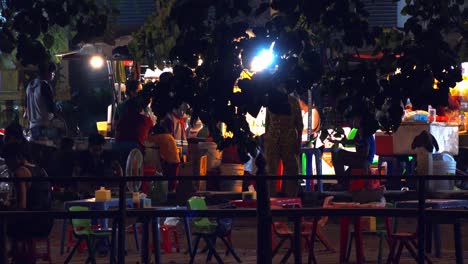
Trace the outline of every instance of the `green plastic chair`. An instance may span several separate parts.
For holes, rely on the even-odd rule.
[[[211,258],[211,256],[214,256],[218,263],[223,263],[222,259],[216,251],[215,247],[216,243],[216,238],[220,238],[223,242],[227,248],[227,252],[231,253],[238,263],[242,263],[240,259],[233,249],[230,242],[226,239],[230,234],[231,230],[221,230],[219,222],[214,222],[206,217],[198,218],[194,217],[192,220],[193,228],[192,228],[195,238],[195,242],[192,253],[190,251],[190,264],[193,264],[197,251],[200,240],[203,239],[205,242],[208,250],[207,263]],[[208,209],[208,208],[204,199],[200,197],[192,197],[187,201],[188,209],[191,210],[204,210]]]
[[[357,134],[358,130],[357,128],[352,128],[347,136],[347,140],[354,140]],[[348,144],[344,144],[344,147],[348,148],[353,147],[354,147],[354,145]]]
[[[387,226],[386,221],[387,221],[386,217],[377,217],[376,220],[376,230],[374,231],[362,231],[363,236],[364,235],[370,235],[377,236],[379,239],[379,248],[377,262],[379,264],[383,263],[382,262],[383,252],[383,248],[384,240],[386,240],[390,248],[390,242],[388,239]],[[354,237],[354,232],[353,230],[350,234],[347,251],[346,252],[346,261],[349,261],[350,256],[352,249],[352,245]],[[386,208],[392,208],[395,206],[391,203],[386,203]]]
[[[98,240],[104,240],[112,251],[113,249],[109,238],[113,234],[109,231],[98,231],[92,230],[91,225],[91,219],[71,219],[71,223],[73,228],[73,233],[77,240],[75,245],[70,253],[67,257],[64,263],[66,264],[70,262],[75,252],[82,242],[85,241],[88,249],[88,257],[85,263],[96,263],[95,259],[94,254],[95,247]],[[68,209],[69,212],[78,212],[89,211],[89,207],[79,206],[73,206]],[[113,257],[112,259],[113,254],[111,254],[111,262],[114,262]]]

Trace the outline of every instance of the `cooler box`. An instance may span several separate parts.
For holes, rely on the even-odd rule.
[[[415,137],[419,135],[423,131],[427,131],[433,135],[439,145],[439,149],[438,153],[445,152],[449,153],[453,155],[458,155],[459,149],[458,124],[439,123],[435,122],[434,123],[412,122],[403,122],[397,131],[392,135],[387,135],[382,132],[376,132],[375,136],[376,144],[376,154],[384,156],[387,155],[409,155],[416,154],[416,151],[411,148],[411,145]]]

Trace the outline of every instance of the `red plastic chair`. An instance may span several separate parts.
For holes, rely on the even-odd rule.
[[[290,240],[290,246],[280,262],[281,263],[287,263],[288,258],[292,255],[294,235],[285,222],[273,222],[273,232],[280,240],[276,246],[273,250],[272,256],[276,255],[283,244],[286,240]],[[315,242],[310,240],[312,234],[313,222],[307,221],[302,223],[301,228],[301,237],[306,241],[306,246],[309,250],[309,263],[313,259],[315,259],[313,243]],[[323,228],[326,224],[328,220],[328,216],[323,216],[318,220],[317,225],[316,236],[319,241],[324,245],[325,249],[331,252],[335,252],[335,250],[329,241],[325,236],[320,230],[320,228]],[[331,204],[331,202],[334,197],[333,196],[329,196],[324,199],[323,207],[326,207]]]
[[[162,244],[161,246],[164,251],[166,254],[170,254],[172,251],[172,249],[176,249],[176,252],[180,252],[180,246],[178,238],[178,234],[176,226],[168,225],[162,225],[161,227],[160,225],[160,230],[162,238]],[[171,233],[173,236],[173,241],[171,241],[170,237]]]
[[[418,262],[418,256],[417,251],[418,247],[417,242],[417,233],[413,232],[394,232],[393,229],[390,218],[387,218],[386,223],[385,221],[387,231],[388,239],[390,243],[390,251],[387,260],[387,264],[399,263],[401,256],[403,248],[406,248],[412,257]],[[432,264],[432,262],[427,255],[424,255],[425,263]]]
[[[350,182],[349,192],[350,191],[356,191],[366,189],[366,188],[371,189],[377,189],[381,188],[380,181],[379,179],[355,179]],[[366,173],[363,169],[352,169],[351,171],[351,175],[355,176],[364,175],[378,175],[378,171],[377,174],[372,172],[374,172],[370,167]],[[367,187],[366,184],[366,180],[367,182]]]

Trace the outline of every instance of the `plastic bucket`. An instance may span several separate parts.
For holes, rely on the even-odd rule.
[[[444,157],[445,160],[433,160],[433,175],[441,176],[448,175],[456,175],[456,162],[448,159]],[[426,188],[429,192],[433,192],[445,190],[453,190],[454,186],[454,180],[430,180],[426,182]]]
[[[105,138],[107,135],[108,129],[108,125],[107,121],[99,121],[101,122],[96,122],[97,129],[99,133],[100,134],[104,136]]]
[[[220,166],[221,165],[222,151],[217,150],[217,144],[213,142],[199,142],[197,147],[201,150],[206,150],[207,160],[207,169],[209,170]]]
[[[242,164],[224,164],[224,163],[220,165],[221,176],[243,176],[244,174],[244,165]],[[221,180],[220,183],[220,191],[227,191],[242,192],[242,190],[243,180]]]

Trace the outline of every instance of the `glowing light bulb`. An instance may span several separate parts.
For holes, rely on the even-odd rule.
[[[92,56],[90,60],[90,64],[92,68],[97,69],[102,68],[104,64],[104,60],[102,56],[94,55],[96,56]]]
[[[251,70],[255,72],[259,72],[264,70],[266,69],[273,64],[274,60],[273,48],[275,43],[275,42],[273,42],[268,50],[264,49],[256,56],[254,58],[252,61],[251,66]]]

